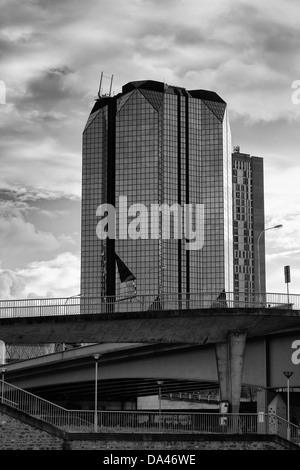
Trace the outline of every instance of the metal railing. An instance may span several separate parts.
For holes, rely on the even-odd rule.
[[[17,409],[29,415],[54,425],[60,428],[62,423],[66,423],[69,417],[69,410],[63,408],[28,392],[20,388],[1,380],[0,383],[0,402],[4,404]]]
[[[300,295],[296,294],[281,294],[275,293],[249,294],[229,292],[224,293],[214,292],[206,292],[202,293],[191,293],[187,294],[169,293],[158,295],[137,295],[133,297],[127,298],[117,296],[95,297],[45,298],[34,299],[0,300],[0,318],[34,317],[60,315],[93,314],[120,312],[154,311],[169,310],[203,309],[214,308],[267,308],[274,309],[278,308],[293,309],[300,309]]]
[[[182,433],[223,434],[273,434],[278,435],[300,445],[299,427],[274,414],[256,413],[242,413],[238,414],[228,413],[208,413],[200,411],[182,411],[178,412],[160,411],[98,411],[95,424],[95,411],[69,410],[52,403],[4,381],[0,381],[1,391],[0,402],[69,432],[92,432],[111,433],[115,432],[138,433]]]

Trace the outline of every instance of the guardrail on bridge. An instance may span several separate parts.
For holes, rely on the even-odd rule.
[[[0,318],[15,318],[20,317],[87,314],[95,314],[119,312],[128,312],[174,310],[200,309],[217,308],[223,309],[228,308],[264,308],[275,309],[279,308],[292,309],[300,309],[300,295],[292,294],[262,293],[264,294],[248,294],[229,292],[205,292],[203,293],[191,293],[187,294],[167,293],[159,295],[138,295],[127,298],[118,296],[94,297],[89,297],[77,296],[66,298],[49,298],[27,299],[5,300],[0,300]]]

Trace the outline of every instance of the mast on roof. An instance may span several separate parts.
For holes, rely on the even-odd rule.
[[[111,97],[112,95],[113,76],[112,74],[111,77],[109,77],[104,75],[103,70],[101,73],[99,87],[98,93],[96,98],[95,99],[97,100],[102,98],[103,97]],[[103,89],[103,81],[104,77],[105,79],[109,79],[110,81],[109,91],[108,92],[104,92]]]

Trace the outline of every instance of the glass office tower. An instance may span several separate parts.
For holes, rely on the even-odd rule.
[[[233,291],[233,248],[232,159],[231,136],[226,103],[214,92],[202,90],[190,90],[154,81],[139,81],[126,84],[117,96],[103,96],[97,99],[86,124],[83,135],[82,186],[82,225],[81,296],[94,297],[122,295],[122,285],[116,257],[122,262],[135,279],[137,294],[149,294],[147,309],[159,294],[169,293],[184,294],[189,293]],[[186,204],[202,204],[204,208],[204,246],[198,250],[186,250],[186,239],[163,239],[164,228],[161,218],[158,222],[158,238],[151,238],[149,219],[149,235],[147,239],[118,239],[119,217],[116,221],[116,239],[99,240],[95,230],[100,218],[95,215],[99,204],[108,203],[115,207],[117,215],[127,210],[119,207],[120,196],[126,196],[128,208],[133,204],[142,204],[150,210],[151,204],[177,204],[182,207]]]

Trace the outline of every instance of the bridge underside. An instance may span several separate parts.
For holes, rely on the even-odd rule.
[[[51,401],[60,401],[65,399],[75,407],[83,401],[93,402],[95,390],[95,363],[93,355],[96,351],[101,354],[98,364],[98,394],[99,400],[110,401],[129,401],[139,397],[159,394],[157,380],[163,380],[163,393],[191,392],[206,389],[218,388],[216,367],[214,363],[214,350],[212,346],[204,346],[205,351],[201,353],[199,347],[187,345],[149,344],[118,344],[96,344],[55,353],[7,365],[6,379],[11,383],[26,389]],[[199,365],[204,374],[199,378]]]
[[[129,401],[138,397],[150,396],[158,395],[158,385],[156,380],[152,379],[144,379],[138,378],[136,379],[118,379],[100,382],[101,384],[98,390],[98,397],[100,401],[121,401],[119,402]],[[94,380],[83,384],[73,383],[59,386],[35,388],[30,392],[46,398],[47,400],[55,402],[64,398],[70,403],[70,401],[75,402],[82,403],[82,401],[88,401],[93,402],[95,394],[95,385]],[[219,388],[218,383],[181,381],[163,380],[162,392],[165,394],[176,393],[188,393],[217,388]]]

